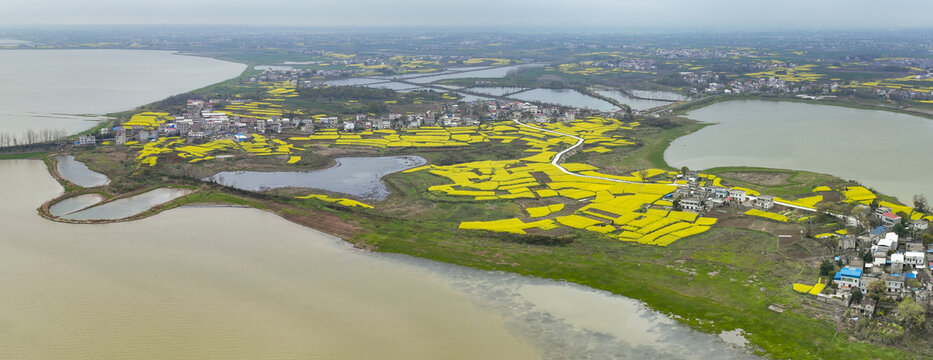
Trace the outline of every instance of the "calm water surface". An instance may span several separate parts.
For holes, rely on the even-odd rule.
[[[103,201],[104,197],[99,194],[85,194],[82,195],[71,197],[58,202],[49,207],[49,212],[55,216],[62,216],[91,206]]]
[[[0,196],[5,200],[0,208],[0,286],[0,359],[535,359],[538,353],[507,331],[501,318],[482,310],[438,278],[432,278],[416,267],[367,256],[340,240],[291,223],[267,212],[238,208],[180,208],[137,222],[100,225],[75,225],[50,222],[36,215],[35,207],[62,192],[41,161],[0,161]]]
[[[82,162],[76,161],[74,155],[60,155],[55,157],[57,161],[57,170],[61,176],[78,186],[85,187],[92,187],[105,185],[110,182],[106,175],[91,170]]]
[[[98,206],[96,206],[62,216],[62,218],[72,220],[114,220],[126,218],[143,212],[153,207],[191,193],[188,189],[159,188],[137,195],[117,200]]]
[[[13,236],[0,237],[0,319],[0,358],[32,359],[175,358],[415,359],[745,359],[753,356],[713,335],[695,332],[632,300],[573,284],[455,266],[401,255],[371,253],[355,249],[339,239],[293,224],[267,212],[241,208],[179,208],[136,222],[95,225],[75,225],[50,222],[35,215],[35,207],[62,192],[40,161],[0,161],[0,195],[6,200],[0,210],[0,226]]]
[[[472,87],[467,90],[474,92],[493,95],[498,96],[502,96],[506,94],[527,90],[526,88],[516,87]]]
[[[98,115],[127,110],[133,106],[158,101],[168,96],[198,88],[237,76],[245,69],[245,65],[200,57],[178,55],[168,51],[116,50],[0,50],[0,131],[18,135],[29,129],[64,129],[70,134],[92,127],[102,117],[81,115]]]
[[[538,88],[512,95],[511,97],[527,101],[534,101],[559,105],[593,109],[600,111],[614,111],[619,109],[615,106],[603,100],[586,95],[571,89],[551,89]]]
[[[675,140],[665,152],[665,160],[674,167],[687,166],[698,169],[722,166],[754,166],[805,170],[830,174],[846,179],[856,180],[883,193],[895,196],[902,202],[911,204],[913,194],[925,194],[927,198],[933,198],[933,170],[931,165],[933,120],[905,114],[806,103],[753,100],[734,100],[715,104],[688,113],[689,118],[717,124]]]
[[[657,107],[671,104],[671,102],[655,100],[647,100],[634,98],[618,90],[593,90],[599,94],[616,100],[631,107],[635,110],[645,110]]]
[[[381,179],[385,175],[426,164],[426,159],[416,156],[396,156],[392,157],[345,157],[336,159],[337,165],[327,169],[308,172],[264,172],[246,171],[222,172],[205,179],[236,188],[252,191],[289,187],[318,189],[352,195],[359,198],[378,200],[385,199],[390,193]]]

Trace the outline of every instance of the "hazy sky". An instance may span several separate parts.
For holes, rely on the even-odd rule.
[[[585,0],[288,0],[0,0],[0,24],[10,25],[81,24],[223,24],[333,26],[374,26],[395,25],[418,26],[483,26],[641,28],[708,28],[752,30],[818,28],[865,29],[919,27],[933,27],[933,0]]]

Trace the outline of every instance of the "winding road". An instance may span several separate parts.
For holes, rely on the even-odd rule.
[[[573,138],[578,141],[574,145],[556,154],[551,163],[553,165],[563,172],[569,175],[586,178],[603,180],[621,183],[641,184],[641,182],[630,181],[604,177],[584,175],[570,171],[560,165],[560,160],[563,155],[580,147],[584,144],[584,140],[580,137],[551,130],[537,127],[526,124],[514,118],[513,121],[520,126],[557,135]],[[775,200],[775,204],[791,208],[813,212],[821,212],[817,209],[801,206]],[[845,218],[842,215],[830,213],[833,216]],[[666,185],[676,187],[676,184],[657,184],[660,185]]]

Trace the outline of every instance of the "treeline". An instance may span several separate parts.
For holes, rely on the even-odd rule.
[[[66,131],[62,129],[44,129],[36,131],[36,130],[29,129],[19,136],[6,132],[0,132],[0,147],[4,147],[30,145],[55,142],[64,139],[67,135]]]

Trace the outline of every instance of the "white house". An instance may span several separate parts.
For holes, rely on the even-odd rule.
[[[680,200],[679,203],[682,209],[686,210],[695,211],[699,211],[701,206],[701,200],[695,197],[689,197]]]
[[[765,210],[773,208],[774,204],[774,196],[770,195],[760,195],[762,196],[758,196],[756,202],[755,201],[755,206]]]
[[[747,196],[745,191],[744,190],[736,189],[730,189],[729,192],[729,197],[730,197],[735,201],[740,202],[744,202],[747,200]]]
[[[909,252],[904,253],[904,264],[912,266],[921,266],[924,264],[925,256],[924,252]]]
[[[85,146],[90,145],[94,145],[96,144],[96,140],[95,136],[91,135],[80,135],[79,138],[78,142],[76,142],[76,145],[80,145]]]

